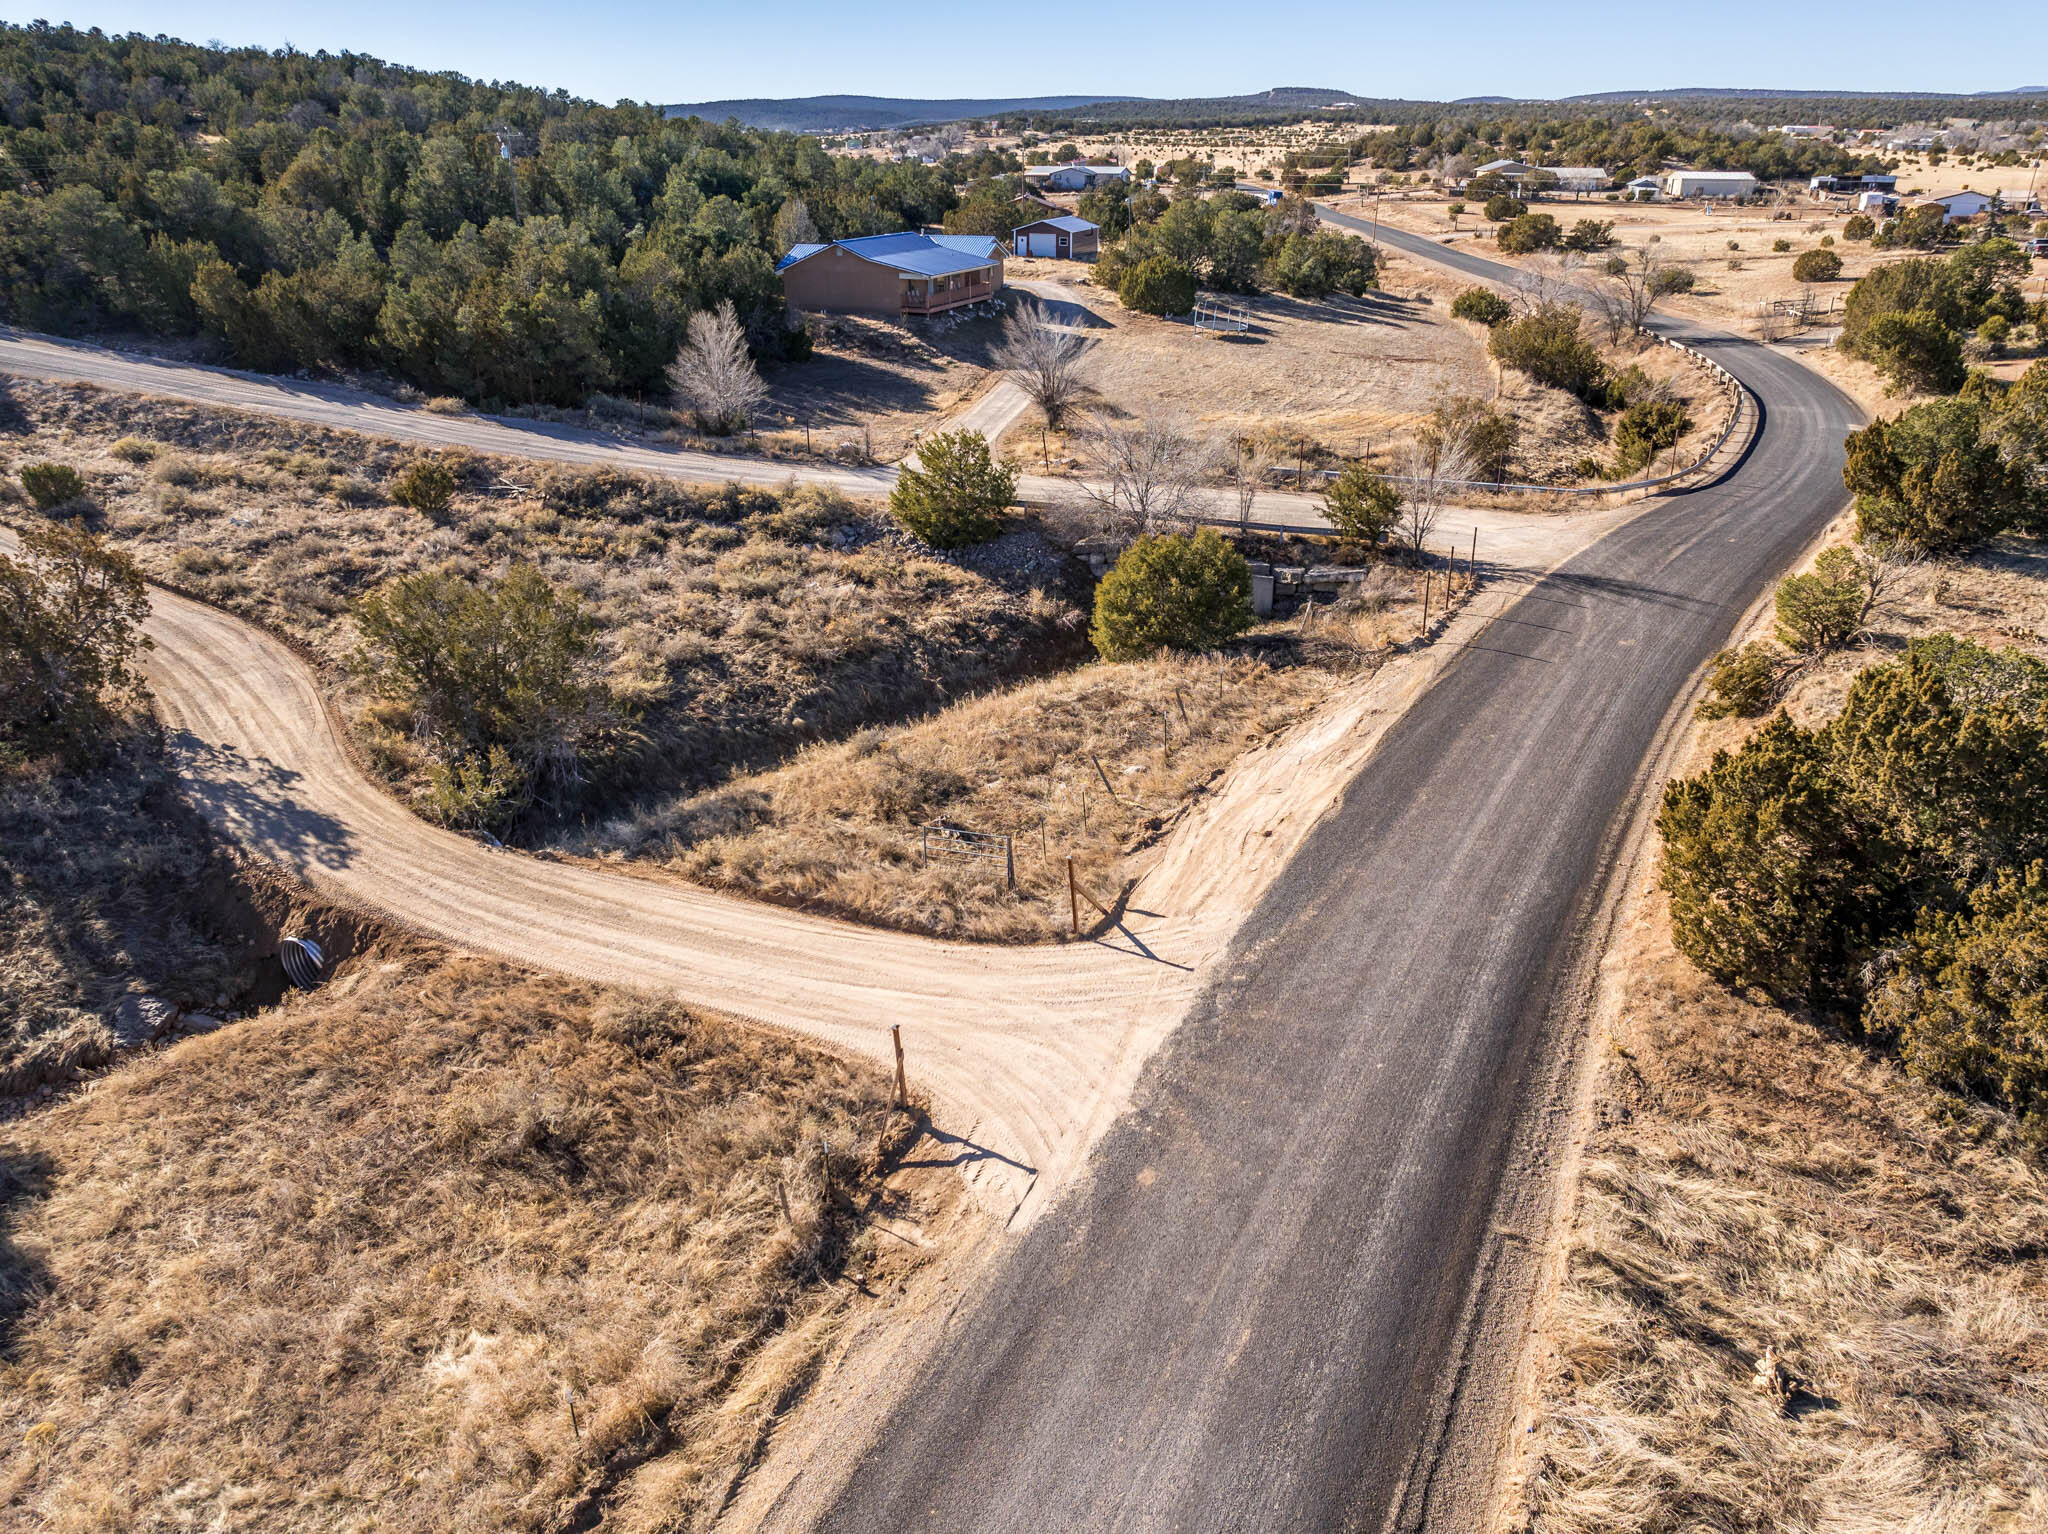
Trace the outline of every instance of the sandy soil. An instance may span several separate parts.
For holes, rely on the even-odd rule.
[[[1439,643],[1395,661],[1299,727],[1242,760],[1164,848],[1125,925],[1103,940],[1059,949],[1011,950],[942,943],[848,926],[616,871],[518,856],[418,822],[355,769],[307,668],[277,641],[216,610],[162,592],[154,593],[149,674],[188,798],[233,843],[290,871],[336,904],[370,909],[460,947],[597,980],[666,989],[744,1019],[805,1032],[861,1054],[889,1059],[891,1025],[902,1025],[912,1081],[935,1098],[940,1131],[970,1183],[1000,1219],[1036,1213],[1112,1117],[1151,1049],[1170,1031],[1236,924],[1380,737],[1455,648]],[[1452,626],[1454,640],[1496,605],[1484,599]]]

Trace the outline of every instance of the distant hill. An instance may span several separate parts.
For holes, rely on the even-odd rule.
[[[1067,124],[1230,121],[1275,121],[1321,109],[1370,110],[1376,103],[1343,90],[1295,86],[1225,97],[1170,100],[1118,95],[932,99],[839,95],[781,99],[756,98],[666,105],[666,115],[722,121],[730,117],[758,130],[822,133],[935,125],[966,119],[1043,115]]]
[[[890,98],[853,95],[830,95],[781,99],[753,98],[667,105],[662,110],[670,117],[698,117],[712,122],[735,118],[748,127],[767,131],[824,132],[906,127],[1018,112],[1059,111],[1131,98],[1098,95],[951,99]]]
[[[2048,95],[2048,87],[2024,87],[2007,90],[1960,93],[1834,89],[1790,89],[1687,87],[1666,89],[1609,91],[1583,94],[1560,99],[1570,102],[1591,104],[1645,100],[1937,100],[1968,101],[1995,98],[2018,98]],[[1471,100],[1504,100],[1509,98],[1467,98]]]

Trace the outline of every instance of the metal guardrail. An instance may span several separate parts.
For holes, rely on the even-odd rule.
[[[1732,406],[1730,416],[1712,445],[1685,467],[1659,477],[1597,486],[1560,486],[1529,483],[1453,480],[1438,482],[1440,488],[1496,493],[1543,493],[1557,495],[1597,496],[1657,488],[1696,473],[1723,450],[1742,416],[1747,390],[1733,374],[1697,349],[1644,328],[1639,333],[1656,343],[1680,351],[1718,377],[1729,390]],[[1427,483],[1413,476],[1381,475],[1388,482],[1399,486]],[[1277,466],[1267,472],[1282,482],[1290,476],[1300,479],[1302,471]],[[1331,482],[1336,479],[1342,470],[1320,468],[1309,472]]]

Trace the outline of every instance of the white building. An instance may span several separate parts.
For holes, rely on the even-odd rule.
[[[1057,166],[1027,166],[1023,173],[1025,180],[1033,186],[1052,190],[1074,192],[1088,191],[1108,181],[1128,181],[1132,172],[1124,166],[1071,163]]]
[[[1626,182],[1623,189],[1632,201],[1657,201],[1661,199],[1663,187],[1663,178],[1647,174]]]
[[[1668,173],[1664,182],[1664,192],[1667,197],[1680,200],[1693,198],[1740,199],[1753,195],[1758,189],[1758,181],[1751,173],[1738,171],[1681,170]]]
[[[1943,210],[1943,222],[1948,223],[1972,218],[1987,211],[1995,199],[1987,193],[1965,190],[1926,199],[1920,206],[1939,205]]]

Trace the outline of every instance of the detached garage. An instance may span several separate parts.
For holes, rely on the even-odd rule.
[[[1013,233],[1013,249],[1015,255],[1059,259],[1094,259],[1099,253],[1099,226],[1078,216],[1062,215],[1042,219],[1016,228]]]

